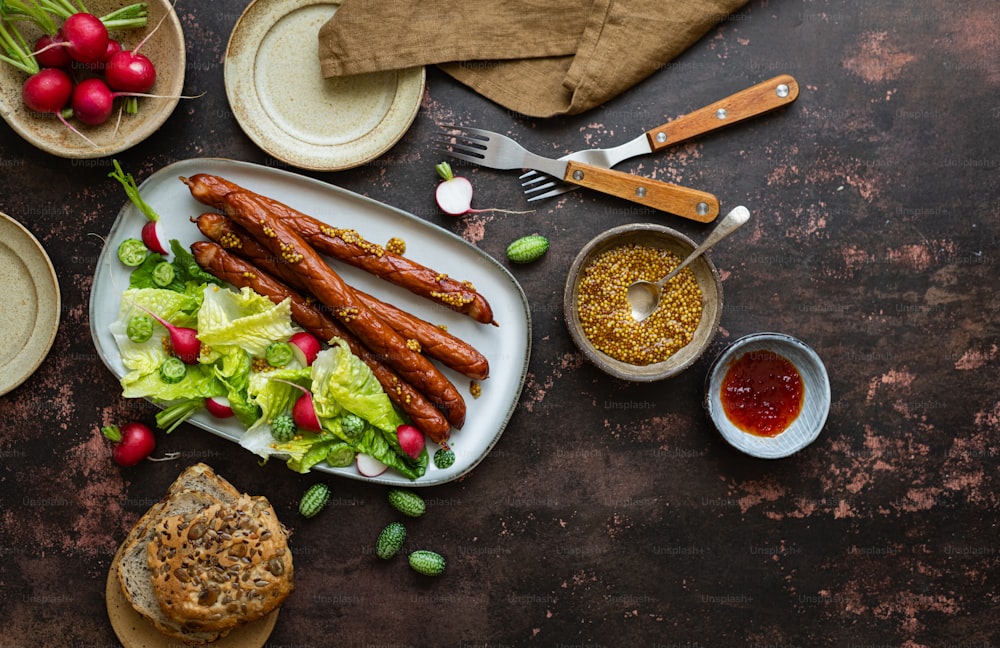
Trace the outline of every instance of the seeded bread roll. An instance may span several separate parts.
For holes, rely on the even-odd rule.
[[[118,567],[118,579],[125,597],[136,611],[151,622],[160,632],[189,644],[201,644],[215,641],[222,636],[218,631],[200,632],[187,629],[163,613],[154,589],[148,564],[146,546],[154,536],[156,523],[162,516],[194,513],[221,501],[214,496],[198,490],[182,490],[178,489],[170,492],[166,498],[152,507],[140,520],[126,540]],[[175,484],[187,482],[183,475]]]
[[[203,508],[161,518],[154,527],[152,540],[147,544],[147,558],[153,588],[163,613],[189,631],[206,632],[224,632],[262,617],[275,610],[293,590],[293,570],[291,554],[287,545],[287,533],[266,498],[241,494],[233,503],[217,503]]]

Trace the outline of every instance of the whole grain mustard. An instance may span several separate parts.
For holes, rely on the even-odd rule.
[[[659,307],[641,323],[634,320],[626,296],[628,285],[637,280],[657,281],[681,263],[681,259],[668,250],[632,243],[610,249],[596,256],[583,270],[577,296],[577,305],[583,333],[598,350],[622,362],[642,366],[664,361],[690,342],[699,324],[702,313],[702,294],[690,266],[665,285]]]

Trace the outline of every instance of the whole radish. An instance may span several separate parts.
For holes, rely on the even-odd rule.
[[[121,50],[111,55],[104,66],[104,74],[109,86],[119,91],[133,93],[146,93],[151,89],[156,80],[156,68],[149,58],[135,50]]]
[[[113,108],[114,96],[103,79],[92,77],[79,82],[74,88],[72,95],[71,106],[75,117],[85,124],[90,125],[97,125],[102,124],[110,118]]]
[[[137,306],[148,314],[167,329],[170,339],[171,347],[175,355],[186,364],[197,364],[201,349],[201,343],[197,336],[197,330],[190,328],[176,326],[144,307]]]
[[[467,178],[454,175],[452,168],[447,162],[441,162],[435,167],[442,180],[437,186],[435,192],[435,199],[440,209],[447,214],[454,216],[460,216],[471,213],[498,212],[517,214],[526,213],[532,213],[529,211],[513,211],[496,208],[486,209],[472,209],[471,204],[473,196],[473,188],[471,183]]]
[[[111,57],[123,49],[121,43],[115,39],[110,38],[105,53],[98,60],[87,64],[78,64],[82,67],[92,72],[99,73],[103,72],[107,63]]]
[[[71,58],[75,61],[86,64],[98,61],[106,54],[108,45],[109,37],[107,29],[98,17],[90,13],[80,12],[71,15],[64,21],[59,31]]]
[[[397,427],[396,431],[398,440],[401,448],[407,455],[414,459],[418,458],[425,447],[425,439],[423,433],[413,425],[404,424]]]
[[[64,42],[59,33],[51,35],[46,34],[37,39],[33,47],[33,51],[35,58],[40,66],[47,68],[51,67],[58,68],[65,68],[69,67],[72,61]]]
[[[121,426],[109,425],[101,428],[101,433],[115,444],[112,452],[112,456],[115,462],[124,467],[134,466],[151,455],[155,447],[155,436],[153,430],[144,424],[137,422],[130,422]]]
[[[22,87],[22,98],[24,103],[28,108],[37,112],[59,114],[69,101],[73,90],[73,84],[69,75],[60,68],[46,68],[27,78]]]
[[[313,401],[312,393],[303,386],[287,380],[277,378],[273,380],[287,384],[303,393],[293,405],[291,415],[296,426],[300,429],[310,432],[317,433],[322,431],[322,426],[317,415]]]
[[[298,427],[303,430],[316,433],[321,432],[322,428],[315,410],[312,395],[309,391],[300,387],[304,394],[298,398],[292,408],[292,417]]]
[[[73,84],[71,78],[64,70],[57,68],[46,68],[27,78],[22,87],[22,101],[29,109],[42,113],[53,114],[67,128],[92,145],[97,145],[66,120],[61,112],[70,101],[73,91]]]
[[[111,87],[122,92],[145,93],[151,89],[156,79],[156,68],[150,59],[139,52],[144,44],[159,28],[163,21],[162,17],[160,21],[132,50],[122,50],[110,56],[107,60],[104,67],[105,78]]]

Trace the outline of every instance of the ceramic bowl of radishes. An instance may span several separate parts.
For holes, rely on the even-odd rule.
[[[143,12],[133,0],[56,0],[48,3],[7,2],[0,5],[0,38],[22,44],[28,53],[23,67],[16,56],[0,60],[0,115],[17,134],[39,149],[59,157],[79,159],[102,158],[127,149],[149,137],[168,119],[182,97],[186,60],[183,30],[169,0],[147,0]],[[22,6],[45,15],[28,16],[14,11]]]

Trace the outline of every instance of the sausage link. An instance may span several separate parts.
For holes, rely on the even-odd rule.
[[[334,338],[340,338],[347,344],[349,349],[370,368],[392,402],[407,414],[411,422],[436,443],[446,442],[450,435],[450,424],[441,412],[422,395],[374,356],[358,339],[335,320],[317,308],[305,298],[247,261],[231,254],[218,244],[204,241],[191,244],[191,250],[198,264],[210,274],[239,288],[248,287],[277,304],[289,299],[293,320],[312,334],[327,342]]]
[[[354,289],[356,296],[405,338],[415,340],[424,354],[440,362],[445,366],[475,380],[485,380],[489,374],[489,361],[470,344],[426,321],[364,292]],[[198,217],[195,221],[201,232],[208,238],[235,252],[252,264],[279,278],[299,291],[304,291],[305,287],[294,272],[288,272],[286,264],[271,254],[242,228],[235,224],[224,214],[206,213]]]
[[[496,325],[491,307],[486,299],[474,289],[470,283],[456,280],[366,240],[353,229],[335,228],[269,197],[253,194],[264,202],[275,218],[285,221],[317,251],[359,268],[455,311],[463,313],[482,323]],[[193,197],[202,203],[224,211],[226,194],[247,190],[221,177],[208,174],[196,174],[181,179],[187,186]]]
[[[442,411],[454,427],[461,428],[464,423],[466,408],[464,400],[456,388],[429,359],[410,348],[404,338],[377,316],[355,296],[353,291],[308,243],[285,221],[272,215],[268,203],[250,192],[231,192],[224,197],[226,214],[245,228],[274,254],[294,266],[296,273],[309,287],[312,294],[331,311],[332,315],[405,380],[422,393]]]

